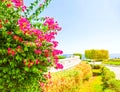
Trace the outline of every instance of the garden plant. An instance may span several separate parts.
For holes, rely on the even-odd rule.
[[[50,4],[51,0],[43,0],[45,1],[39,0],[34,0],[28,7],[24,5],[24,1],[22,0],[0,0],[0,92],[40,92],[42,91],[42,87],[46,81],[46,79],[50,78],[51,77],[50,73],[45,73],[48,71],[49,67],[53,66],[57,69],[60,69],[64,67],[58,61],[58,55],[62,54],[62,51],[56,49],[58,42],[53,39],[55,39],[55,35],[57,35],[57,32],[61,30],[61,26],[60,28],[58,24],[54,19],[55,18],[47,17],[39,17],[39,14]]]

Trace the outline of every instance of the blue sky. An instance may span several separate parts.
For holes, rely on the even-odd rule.
[[[120,41],[119,43],[120,37],[120,0],[52,0],[52,1],[48,7],[49,8],[46,8],[44,12],[42,12],[40,16],[47,16],[54,17],[56,21],[57,20],[59,24],[62,28],[62,32],[61,30],[56,37],[56,40],[60,42],[59,43],[58,49],[64,50],[62,51],[65,53],[71,53],[71,54],[75,52],[82,53],[84,53],[84,50],[89,49],[104,49],[109,50],[110,53],[120,53]],[[24,0],[27,5],[34,0]]]

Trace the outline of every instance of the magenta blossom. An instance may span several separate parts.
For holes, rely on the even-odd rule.
[[[41,30],[37,29],[32,29],[32,32],[37,36],[41,36],[43,33]]]
[[[60,31],[61,30],[61,26],[60,28],[57,22],[58,21],[54,21],[54,18],[46,17],[45,19],[44,26],[48,26],[48,30],[56,30]]]
[[[63,69],[63,65],[57,62],[56,65],[56,69]]]
[[[57,47],[58,46],[58,42],[56,41],[52,41],[54,47]]]
[[[16,8],[19,8],[23,6],[23,0],[11,0],[15,5]]]
[[[35,54],[41,54],[43,52],[40,50],[34,50]]]
[[[63,54],[63,51],[59,50],[55,50],[57,49],[53,50],[52,55],[53,53],[53,57],[54,56],[58,55]]]
[[[22,11],[24,12],[25,11],[27,7],[26,6],[22,6]]]
[[[21,17],[18,21],[18,24],[21,30],[25,32],[29,30],[30,30],[31,23],[30,25],[29,21],[25,18]]]
[[[45,34],[45,39],[49,42],[51,42],[52,39],[55,39],[55,34],[57,33],[53,32],[48,33],[50,34]]]

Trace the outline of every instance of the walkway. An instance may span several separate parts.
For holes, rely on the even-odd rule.
[[[115,66],[109,65],[105,65],[105,66],[115,73],[116,77],[116,79],[120,80],[120,66]]]
[[[72,58],[68,58],[59,60],[60,63],[63,64],[64,68],[62,69],[58,69],[52,68],[51,67],[50,72],[56,72],[68,69],[80,63],[82,61],[78,58],[80,57],[70,57]]]

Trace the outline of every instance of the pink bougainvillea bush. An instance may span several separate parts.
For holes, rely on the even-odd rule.
[[[61,69],[64,67],[58,61],[58,55],[64,53],[60,50],[58,50],[55,48],[59,45],[57,41],[55,41],[55,35],[57,35],[57,32],[61,30],[61,28],[58,24],[54,19],[54,18],[49,17],[45,17],[39,18],[38,16],[48,5],[51,1],[52,0],[46,0],[42,3],[41,0],[35,0],[29,7],[25,6],[23,0],[0,0],[0,92],[38,92],[42,91],[40,86],[43,86],[46,81],[46,79],[51,77],[49,72],[47,75],[46,73],[49,68],[49,67],[53,66],[57,69]],[[33,9],[38,5],[39,6],[37,9]],[[50,77],[45,77],[48,76]]]

